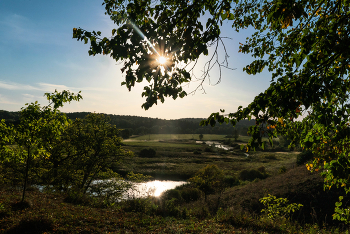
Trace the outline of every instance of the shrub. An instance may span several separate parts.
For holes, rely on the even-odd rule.
[[[297,165],[302,165],[309,161],[310,160],[314,159],[313,158],[313,153],[309,150],[308,150],[301,152],[297,157]]]
[[[275,218],[280,216],[284,217],[289,214],[294,212],[299,209],[304,205],[295,203],[289,204],[287,206],[288,200],[287,198],[277,198],[269,193],[268,197],[264,197],[258,200],[267,208],[261,210],[261,212],[266,214],[267,215],[269,219],[275,219]]]
[[[132,211],[133,212],[141,212],[147,214],[155,214],[157,211],[159,207],[155,204],[148,198],[137,198],[133,199],[129,199],[123,202],[123,210],[128,212]]]
[[[230,146],[234,149],[240,149],[240,145],[236,143],[231,143]]]
[[[259,179],[263,179],[267,177],[267,175],[263,173],[262,173],[259,171],[254,169],[250,170],[244,169],[246,170],[242,170],[239,174],[239,178],[242,180],[245,180],[252,181],[258,178]]]
[[[68,192],[66,198],[65,196],[64,202],[70,203],[78,205],[88,205],[93,203],[93,198],[87,195],[82,193],[82,192],[72,190]]]
[[[171,189],[166,191],[162,194],[162,198],[166,200],[170,200],[175,198],[175,199],[179,201],[183,199],[182,198],[180,191],[177,189]]]
[[[257,169],[260,173],[265,174],[266,174],[266,168],[263,166],[262,166]]]
[[[173,198],[173,199],[165,201],[165,211],[166,215],[176,217],[181,216],[182,212],[180,210],[178,205],[177,207],[177,203],[175,198]]]
[[[274,139],[272,140],[273,144],[273,147],[277,148],[278,146],[279,148],[280,142],[280,141],[276,139]]]
[[[212,152],[212,147],[207,147],[203,150],[206,152]]]
[[[223,180],[223,181],[225,185],[225,187],[232,187],[239,184],[239,180],[234,176],[228,175],[226,175]]]
[[[193,151],[193,155],[194,154],[198,155],[201,154],[200,150],[197,149]]]
[[[182,199],[186,202],[190,202],[199,200],[201,196],[201,191],[199,189],[195,188],[185,188],[181,191],[181,195]]]
[[[224,176],[223,171],[219,169],[217,165],[209,165],[199,170],[194,177],[190,178],[189,181],[190,182],[199,189],[204,192],[205,196],[205,200],[206,199],[208,194],[212,194],[216,192],[222,191],[224,187],[223,184],[223,180]]]
[[[139,157],[144,157],[149,158],[154,157],[156,156],[156,152],[153,148],[150,148],[146,149],[142,149],[139,154]]]
[[[288,169],[284,166],[282,166],[279,170],[279,174],[285,173],[287,170]]]

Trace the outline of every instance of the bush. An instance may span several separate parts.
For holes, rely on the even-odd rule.
[[[206,152],[212,152],[212,147],[207,147],[203,150]]]
[[[197,149],[193,151],[193,155],[194,154],[198,155],[201,154],[200,150]]]
[[[201,196],[201,191],[199,189],[195,188],[185,188],[181,191],[181,195],[182,199],[186,202],[190,202],[199,200]]]
[[[88,205],[93,203],[93,198],[89,196],[78,191],[76,191],[72,190],[68,192],[66,198],[65,196],[64,202],[65,202],[78,205]]]
[[[139,154],[139,157],[144,157],[149,158],[154,157],[156,156],[156,152],[153,148],[150,148],[146,149],[142,149]]]
[[[267,177],[267,175],[266,173],[262,173],[259,171],[254,169],[250,170],[244,169],[246,170],[242,170],[239,174],[239,178],[242,180],[245,180],[252,181],[258,178],[259,179],[263,179]]]
[[[230,146],[234,149],[240,149],[240,145],[236,143],[231,143]]]
[[[127,212],[141,212],[147,214],[155,214],[157,211],[159,207],[155,204],[148,198],[138,198],[134,199],[129,199],[123,202],[123,210]]]
[[[279,170],[279,174],[282,174],[286,172],[287,170],[288,169],[284,166],[282,166]]]
[[[297,157],[297,165],[302,165],[309,161],[310,160],[314,159],[313,158],[313,153],[309,150],[308,150],[301,152]]]
[[[288,204],[288,199],[286,198],[277,198],[274,196],[268,193],[268,197],[264,197],[258,200],[265,206],[265,209],[262,209],[261,212],[266,214],[268,218],[273,220],[274,219],[280,216],[285,217],[298,210],[303,206],[302,204],[292,203],[293,204]]]
[[[224,178],[223,183],[224,181],[225,187],[232,187],[239,184],[239,181],[235,176],[227,175]]]
[[[266,174],[266,168],[263,166],[262,166],[257,169],[260,173],[265,174]]]
[[[162,194],[162,198],[166,200],[170,200],[175,198],[175,199],[179,201],[183,199],[182,198],[180,191],[177,189],[171,189],[166,191]]]
[[[208,194],[212,194],[216,192],[221,192],[224,188],[223,180],[224,176],[223,172],[219,169],[217,165],[207,165],[207,166],[199,170],[194,177],[190,178],[189,182],[205,193],[205,201],[206,199]]]

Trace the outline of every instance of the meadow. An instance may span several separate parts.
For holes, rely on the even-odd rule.
[[[348,233],[348,226],[330,219],[334,209],[334,204],[339,194],[339,190],[323,191],[323,182],[320,174],[307,171],[304,165],[299,166],[295,163],[300,152],[276,147],[267,151],[260,151],[245,153],[240,150],[238,145],[247,141],[246,137],[240,137],[237,142],[222,135],[204,135],[203,140],[218,141],[229,143],[235,147],[231,152],[204,144],[197,144],[198,136],[190,134],[178,135],[173,134],[162,135],[158,134],[134,137],[124,142],[124,147],[134,152],[134,156],[114,169],[123,175],[130,171],[151,175],[154,179],[187,180],[197,175],[199,170],[209,166],[217,167],[224,182],[204,196],[205,189],[189,184],[168,191],[157,197],[141,198],[107,204],[95,197],[60,193],[50,191],[40,192],[35,187],[29,188],[26,203],[20,203],[20,191],[13,188],[0,188],[0,233]],[[302,208],[294,213],[277,216],[271,219],[260,212],[264,207],[259,199],[269,194],[290,199],[290,203],[304,204]],[[156,154],[142,155],[142,150],[152,148]]]

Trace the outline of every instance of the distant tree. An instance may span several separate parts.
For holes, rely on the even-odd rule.
[[[236,141],[237,141],[239,137],[239,133],[237,129],[235,128],[233,131],[233,137],[235,140]]]
[[[150,157],[148,158],[154,157],[156,156],[156,152],[153,148],[150,148],[146,149],[142,149],[139,154],[140,157]]]
[[[199,134],[199,139],[202,140],[204,136],[202,135],[204,134]]]
[[[122,129],[120,132],[122,138],[124,139],[128,139],[130,137],[130,133],[129,129]]]

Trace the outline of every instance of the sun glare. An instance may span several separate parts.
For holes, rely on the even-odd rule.
[[[161,55],[158,59],[159,64],[164,65],[166,62],[166,58],[162,56]]]

